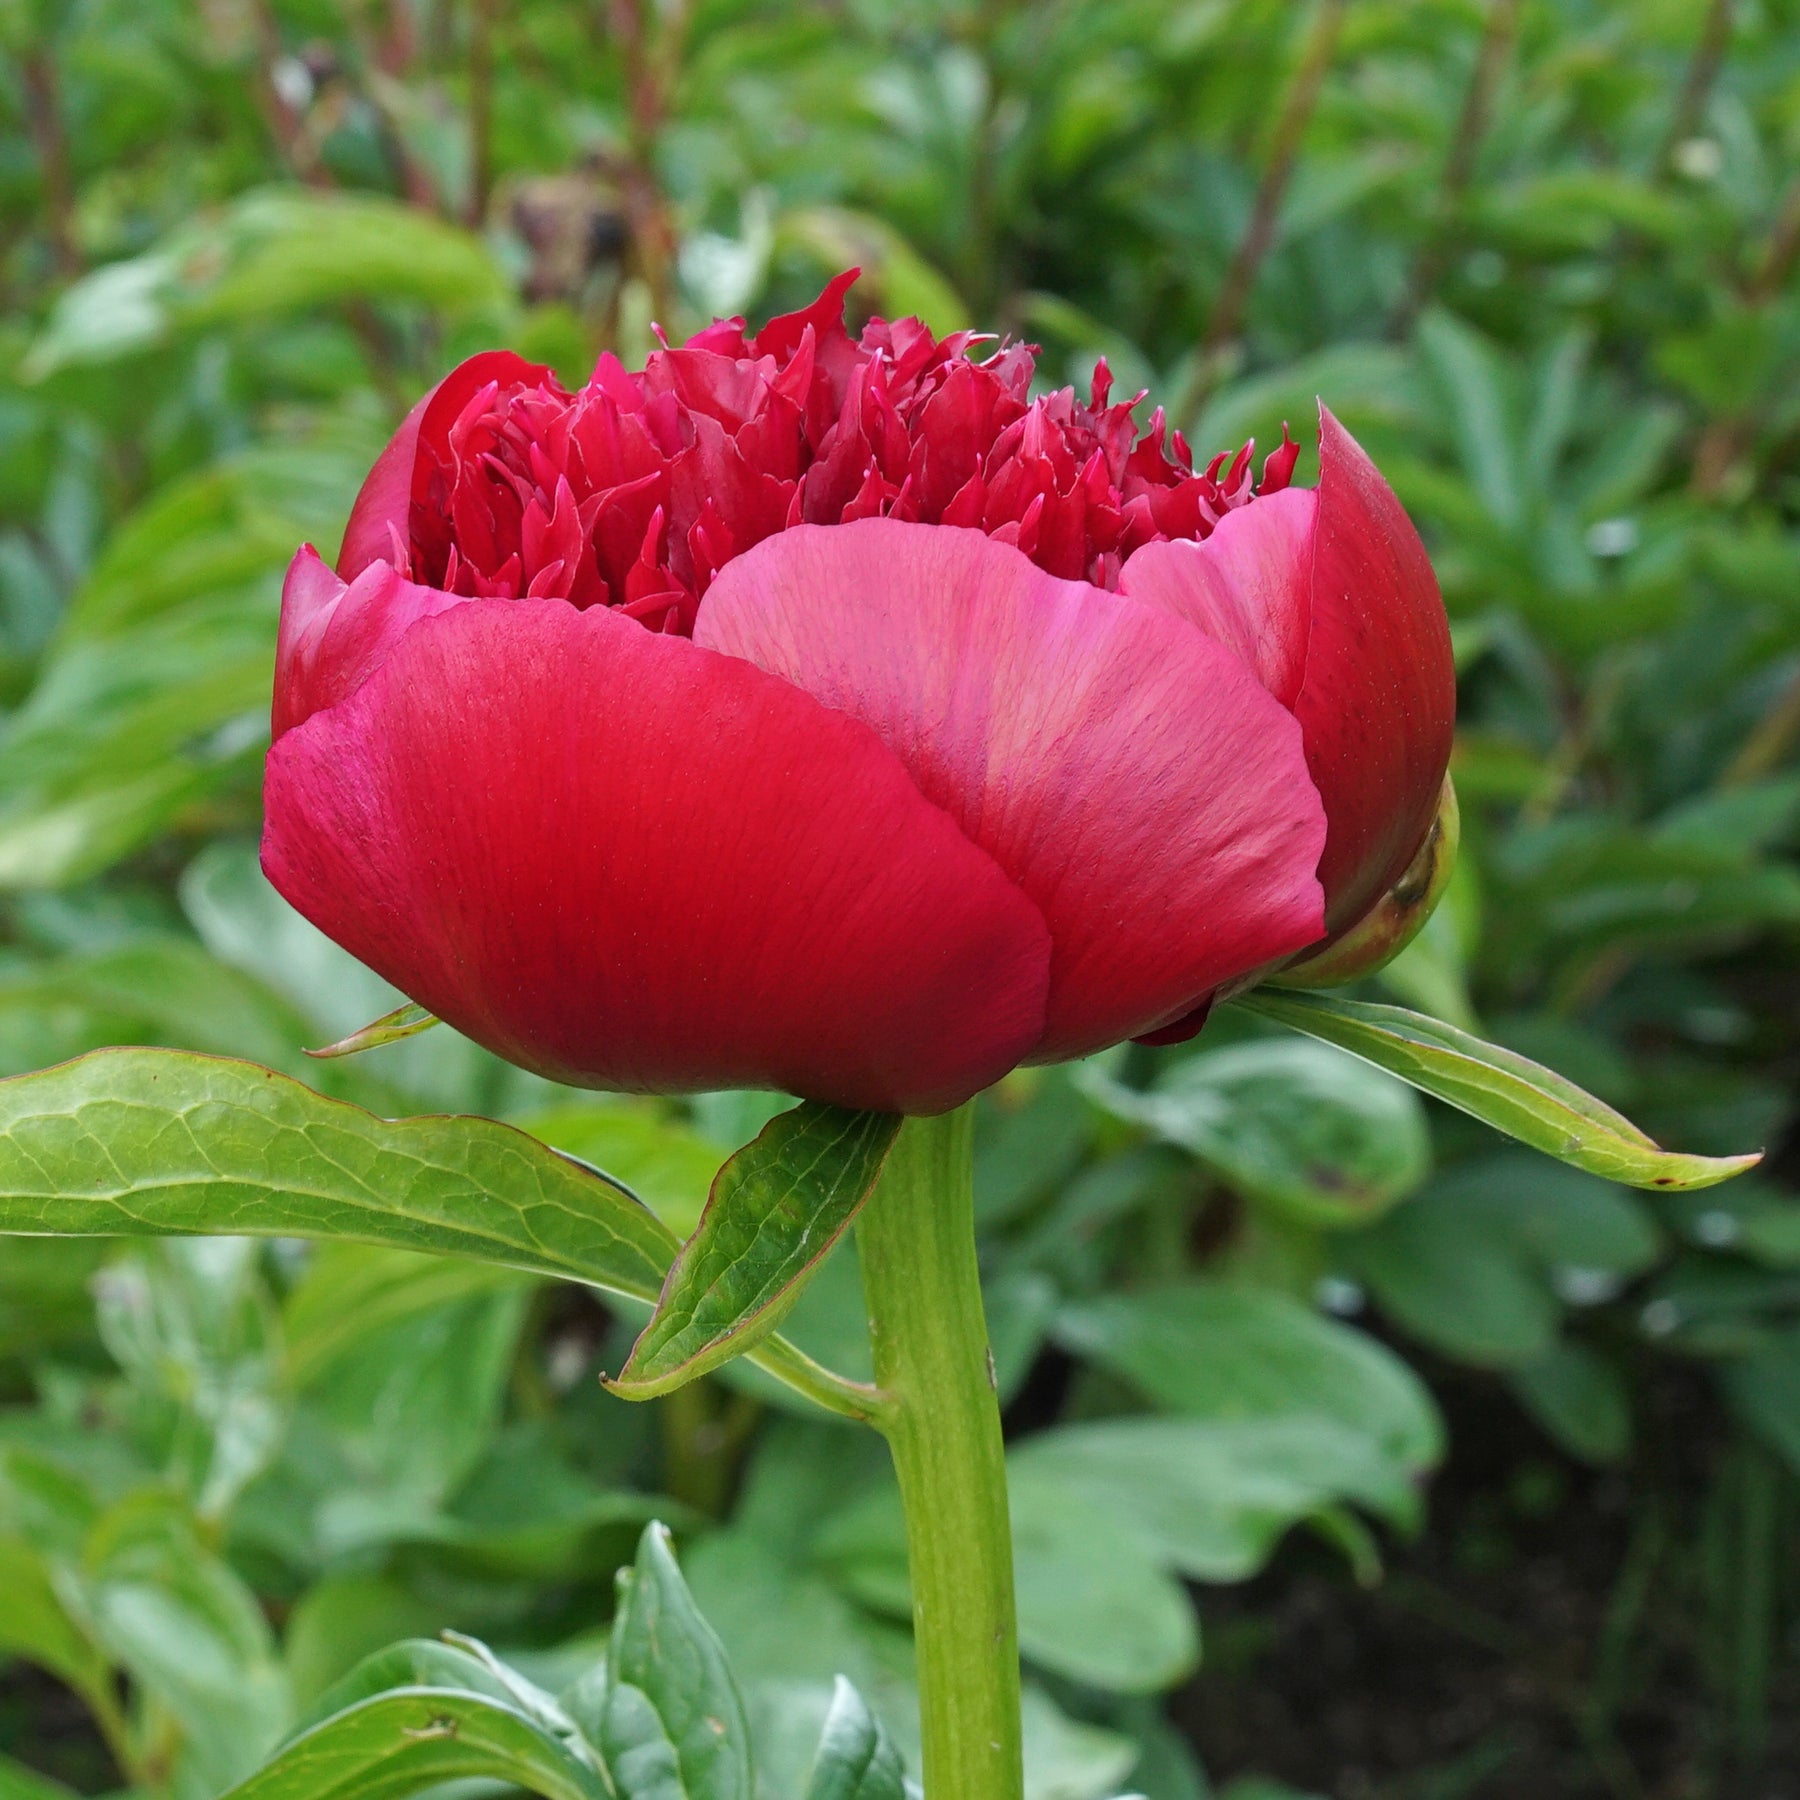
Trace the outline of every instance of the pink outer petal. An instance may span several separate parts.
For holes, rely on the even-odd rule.
[[[1160,541],[1141,546],[1126,562],[1120,576],[1120,591],[1175,613],[1239,655],[1276,699],[1291,709],[1302,687],[1306,669],[1311,610],[1311,554],[1318,495],[1313,490],[1285,489],[1225,514],[1209,537],[1201,541]]]
[[[1082,1054],[1171,1020],[1224,980],[1314,941],[1321,932],[1321,896],[1313,874],[1325,831],[1295,723],[1233,655],[1159,610],[1039,571],[1023,554],[976,531],[875,519],[844,525],[794,528],[764,542],[723,569],[701,607],[695,640],[745,658],[872,726],[920,784],[1040,907],[1054,942],[1047,1030],[1035,1054],[1045,1060]]]
[[[375,560],[392,560],[394,532],[407,544],[417,451],[422,430],[430,443],[433,424],[441,432],[479,389],[490,381],[533,383],[547,378],[549,371],[510,352],[494,351],[471,356],[419,399],[404,419],[368,474],[354,502],[336,565],[339,575],[350,582]]]
[[[466,597],[404,581],[386,562],[371,563],[349,585],[335,575],[310,546],[303,546],[294,558],[285,581],[277,645],[272,734],[277,739],[317,711],[333,706],[356,690],[381,663],[402,633],[416,621],[465,602]]]
[[[959,1103],[1009,1069],[1041,1035],[1050,943],[1038,911],[914,784],[871,732],[760,671],[598,608],[581,613],[559,601],[472,601],[412,628],[353,696],[285,734],[269,756],[263,861],[271,880],[309,919],[423,1005],[504,1056],[558,1079],[661,1092],[759,1084],[854,1106],[930,1112]]]
[[[1334,933],[1357,921],[1406,869],[1435,817],[1453,740],[1455,678],[1447,616],[1427,554],[1398,499],[1364,451],[1326,408],[1321,407],[1321,473],[1313,557],[1312,620],[1305,681],[1293,708],[1306,736],[1309,768],[1325,803],[1331,829],[1319,868]]]

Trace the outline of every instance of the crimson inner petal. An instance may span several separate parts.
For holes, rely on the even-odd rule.
[[[1115,589],[1124,560],[1146,542],[1204,538],[1228,511],[1287,485],[1298,448],[1286,437],[1255,480],[1248,446],[1196,470],[1187,445],[1158,410],[1140,435],[1131,415],[1140,396],[1113,403],[1110,371],[1100,362],[1086,401],[1070,387],[1032,399],[1037,348],[958,332],[939,338],[918,320],[873,320],[852,340],[841,313],[853,272],[835,280],[812,305],[747,336],[742,318],[718,322],[684,346],[659,348],[636,373],[604,354],[587,384],[572,395],[548,373],[508,358],[484,384],[429,412],[419,436],[403,574],[420,583],[469,596],[550,598],[620,608],[653,630],[691,635],[700,602],[720,567],[787,526],[878,517],[975,527],[1019,549],[1049,573]]]

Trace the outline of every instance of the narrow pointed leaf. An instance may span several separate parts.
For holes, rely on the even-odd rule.
[[[753,1785],[748,1721],[721,1642],[699,1612],[675,1562],[666,1528],[652,1523],[643,1533],[634,1569],[623,1577],[607,1660],[596,1691],[584,1696],[579,1688],[569,1699],[570,1711],[600,1753],[620,1800],[751,1800]]]
[[[446,1782],[485,1777],[555,1800],[610,1800],[604,1777],[580,1758],[574,1749],[510,1706],[488,1696],[456,1688],[405,1687],[360,1700],[291,1740],[264,1766],[229,1792],[228,1800],[398,1800]]]
[[[905,1790],[902,1759],[895,1745],[853,1685],[840,1675],[837,1680],[804,1800],[904,1800]]]
[[[630,1398],[643,1398],[670,1390],[746,1351],[774,1330],[870,1194],[900,1124],[899,1116],[806,1103],[779,1116],[719,1171],[696,1232],[681,1249],[664,1284],[656,1312],[638,1340],[613,1389]]]
[[[1735,1176],[1760,1161],[1760,1152],[1724,1158],[1666,1152],[1623,1116],[1555,1072],[1443,1022],[1399,1007],[1330,998],[1320,995],[1260,989],[1234,1002],[1247,1010],[1348,1051],[1541,1152],[1593,1174],[1631,1186],[1668,1190],[1704,1188]]]
[[[323,1060],[345,1057],[406,1039],[423,1032],[440,1023],[437,1017],[415,1003],[408,1002],[328,1046],[307,1050],[306,1055]]]

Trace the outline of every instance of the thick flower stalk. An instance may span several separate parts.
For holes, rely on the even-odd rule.
[[[1080,1056],[1126,1038],[1185,1035],[1213,999],[1352,931],[1406,872],[1434,824],[1448,756],[1454,690],[1447,627],[1426,555],[1391,490],[1342,426],[1322,412],[1318,488],[1290,487],[1296,447],[1285,440],[1256,477],[1248,447],[1199,468],[1157,414],[1141,436],[1100,369],[1088,402],[1067,390],[1031,399],[1032,351],[876,320],[853,340],[841,321],[847,278],[751,338],[731,320],[629,372],[607,355],[579,393],[504,352],[471,358],[419,402],[369,475],[334,570],[304,548],[284,590],[263,855],[268,875],[301,912],[430,1010],[512,1061],[576,1084],[665,1092],[759,1085],[856,1106],[928,1114],[955,1107],[1018,1063]]]

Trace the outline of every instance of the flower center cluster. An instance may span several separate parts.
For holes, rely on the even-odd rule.
[[[1250,444],[1195,471],[1187,445],[1158,411],[1140,436],[1128,402],[1109,403],[1111,375],[1102,361],[1086,403],[1069,388],[1031,399],[1035,349],[1002,342],[980,361],[969,353],[994,342],[963,331],[938,340],[919,320],[871,321],[854,341],[842,323],[852,272],[836,279],[811,306],[746,337],[743,319],[719,322],[631,374],[608,352],[581,391],[570,395],[552,376],[483,386],[450,421],[421,433],[404,574],[465,595],[554,597],[621,608],[656,630],[691,633],[701,597],[724,563],[771,534],[800,523],[837,523],[873,516],[978,528],[1017,547],[1049,573],[1114,587],[1124,558],[1148,541],[1205,538],[1225,512],[1288,484],[1298,448],[1286,438],[1253,480]]]

